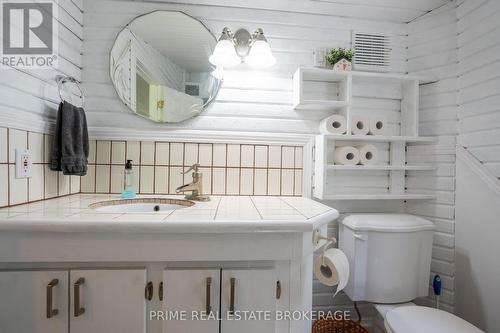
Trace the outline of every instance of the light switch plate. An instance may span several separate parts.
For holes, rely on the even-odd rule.
[[[28,178],[32,176],[32,160],[30,151],[27,149],[15,149],[16,172],[16,178]]]

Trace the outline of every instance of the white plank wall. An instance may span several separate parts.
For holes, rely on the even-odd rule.
[[[83,79],[88,96],[86,106],[91,127],[132,127],[138,129],[165,131],[189,129],[202,131],[206,130],[229,131],[313,134],[318,132],[318,122],[328,114],[323,111],[296,111],[292,109],[292,75],[298,65],[311,65],[313,48],[319,46],[351,46],[351,29],[385,33],[394,37],[395,68],[399,72],[406,71],[406,50],[405,46],[406,24],[373,20],[380,14],[379,20],[388,19],[390,14],[375,9],[370,15],[370,6],[351,5],[351,18],[341,17],[337,9],[345,10],[348,6],[325,2],[309,1],[242,1],[237,2],[224,0],[216,1],[194,0],[188,1],[163,1],[89,0],[85,2],[84,33]],[[181,10],[203,21],[211,31],[218,36],[225,25],[234,30],[242,27],[252,31],[260,26],[264,29],[278,62],[272,69],[261,72],[249,72],[244,64],[235,70],[226,71],[224,84],[214,104],[197,118],[178,124],[157,124],[138,118],[127,110],[117,98],[108,75],[108,55],[116,35],[126,24],[136,16],[156,9]],[[363,19],[368,15],[373,19]]]
[[[81,52],[83,48],[83,0],[58,0],[59,40],[59,51],[58,55],[59,65],[57,69],[31,69],[27,70],[14,68],[2,68],[0,78],[0,111],[3,121],[1,125],[14,128],[47,132],[55,119],[59,98],[55,76],[59,74],[73,76],[81,81],[82,56]]]
[[[454,238],[455,212],[455,145],[458,132],[458,114],[457,41],[456,2],[452,2],[408,24],[408,69],[411,74],[419,74],[434,78],[437,82],[421,86],[420,108],[420,135],[439,137],[436,145],[415,146],[409,147],[407,157],[410,164],[433,162],[438,166],[435,171],[417,172],[408,172],[408,190],[414,192],[431,190],[437,194],[437,200],[426,202],[407,202],[406,207],[407,212],[425,217],[433,221],[437,226],[433,248],[431,276],[439,272],[443,282],[441,301],[442,308],[452,312],[454,308],[455,273]],[[424,303],[434,303],[427,298]]]
[[[458,8],[458,55],[459,65],[458,69],[459,77],[459,136],[458,140],[459,144],[465,147],[494,175],[500,178],[500,1],[466,0]]]

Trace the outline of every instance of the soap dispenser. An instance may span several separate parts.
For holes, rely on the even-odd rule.
[[[126,164],[125,165],[124,175],[123,190],[121,194],[121,197],[126,199],[130,199],[135,197],[136,195],[136,191],[133,185],[133,177],[132,160],[127,160]]]

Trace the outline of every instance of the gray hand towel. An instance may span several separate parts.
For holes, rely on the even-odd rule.
[[[86,175],[89,151],[89,143],[87,125],[85,114],[83,108],[75,106],[65,101],[59,105],[57,116],[56,127],[51,154],[50,163],[50,169],[56,171],[62,171],[64,175],[75,175],[82,176]]]

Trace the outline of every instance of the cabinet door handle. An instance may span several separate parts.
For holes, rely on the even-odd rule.
[[[74,316],[77,317],[85,313],[85,308],[80,306],[80,286],[84,284],[86,280],[82,277],[80,277],[74,284]]]
[[[164,297],[164,286],[163,282],[160,282],[159,284],[159,288],[158,292],[159,300],[162,301],[163,301]]]
[[[59,280],[57,279],[53,279],[46,287],[46,318],[51,318],[54,316],[58,314],[58,309],[53,309],[53,289],[57,284],[58,286]]]
[[[153,286],[153,281],[152,283],[151,281],[147,283],[145,289],[145,296],[146,300],[151,301],[153,298],[154,287]]]
[[[207,277],[206,280],[206,313],[209,314],[211,313],[211,287],[212,279],[211,277]]]
[[[235,310],[235,284],[236,280],[235,278],[231,278],[230,281],[230,301],[229,314],[233,315]]]

